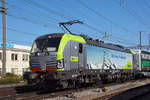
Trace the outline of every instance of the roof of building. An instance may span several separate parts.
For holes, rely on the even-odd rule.
[[[30,51],[31,47],[29,46],[19,45],[11,43],[6,43],[6,48],[10,50],[10,49],[13,50],[21,50]],[[3,45],[4,44],[0,43],[0,49],[2,49]]]

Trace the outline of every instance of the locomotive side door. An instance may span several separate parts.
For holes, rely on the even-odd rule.
[[[82,68],[86,66],[84,66],[85,64],[85,59],[86,61],[84,53],[85,53],[85,52],[84,48],[85,50],[83,43],[79,43],[78,45],[79,49],[78,47],[78,52],[79,62],[78,60],[79,66],[78,64],[79,68]]]
[[[78,69],[78,63],[79,59],[78,54],[78,47],[79,49],[78,44],[80,43],[73,41],[71,41],[70,46],[71,47],[70,50],[71,51],[70,54],[71,52],[70,57],[70,69]]]

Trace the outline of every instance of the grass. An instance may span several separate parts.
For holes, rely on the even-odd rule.
[[[7,77],[1,78],[0,79],[0,84],[5,84],[18,83],[21,81],[24,81],[22,76],[15,75],[11,73],[7,73],[6,76]]]

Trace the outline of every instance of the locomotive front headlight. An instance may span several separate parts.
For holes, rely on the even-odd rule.
[[[57,68],[63,68],[63,60],[59,60],[57,66]]]

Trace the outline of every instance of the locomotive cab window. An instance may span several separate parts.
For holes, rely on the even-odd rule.
[[[52,52],[50,51],[56,51],[54,52],[58,51],[58,49],[61,38],[46,38],[42,39],[37,39],[34,43],[32,49],[32,53],[35,52],[40,52],[43,51],[41,52],[46,51]]]
[[[82,43],[79,43],[79,53],[82,53],[83,51],[83,47]]]

